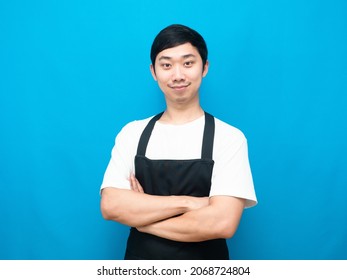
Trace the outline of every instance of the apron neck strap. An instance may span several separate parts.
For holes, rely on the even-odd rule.
[[[211,159],[212,161],[213,149],[214,138],[215,128],[215,121],[213,116],[206,112],[205,113],[205,123],[203,139],[202,148],[201,158],[204,159]]]
[[[215,126],[214,117],[205,111],[205,125],[204,130],[202,147],[201,156],[202,159],[212,159],[214,138]],[[137,151],[137,155],[141,156],[145,156],[148,143],[153,129],[157,120],[159,120],[164,112],[162,112],[152,118],[147,125],[141,135],[138,146]]]
[[[140,138],[137,150],[137,155],[144,156],[145,156],[148,142],[157,119],[158,121],[164,112],[162,112],[152,118],[147,125],[142,133],[142,134]]]

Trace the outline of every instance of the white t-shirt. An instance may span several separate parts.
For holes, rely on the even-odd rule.
[[[247,140],[241,131],[234,127],[216,118],[215,119],[215,132],[213,152],[214,167],[213,168],[210,196],[222,195],[227,196],[232,196],[246,199],[246,207],[255,206],[257,202],[248,156]],[[152,132],[146,151],[146,156],[150,159],[197,159],[201,158],[201,152],[205,119],[202,115],[201,117],[191,122],[181,125],[165,124],[157,121]],[[144,129],[152,117],[145,119],[131,122],[124,126],[116,138],[110,161],[105,172],[101,188],[110,187],[114,187],[126,189],[130,189],[129,175],[135,172],[134,160],[137,150],[140,137]]]

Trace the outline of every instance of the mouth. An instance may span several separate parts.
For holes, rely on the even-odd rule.
[[[189,83],[187,84],[168,85],[171,89],[178,91],[184,90],[186,88],[191,84]]]

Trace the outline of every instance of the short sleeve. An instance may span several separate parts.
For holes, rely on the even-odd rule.
[[[101,186],[101,190],[106,187],[112,187],[124,189],[130,189],[129,177],[131,173],[135,173],[134,160],[136,154],[138,142],[141,134],[148,121],[152,118],[148,118],[143,120],[137,121],[133,121],[124,126],[121,130],[116,137],[114,146],[111,153],[111,157],[105,172]]]
[[[246,200],[245,208],[248,208],[256,205],[257,201],[253,181],[248,155],[248,149],[247,140],[242,133],[242,132],[235,130],[234,136],[227,135],[223,134],[223,139],[218,139],[221,143],[221,149],[217,150],[210,194],[210,196],[223,195],[238,197]]]
[[[126,161],[122,159],[122,157],[119,149],[120,148],[115,145],[112,150],[112,155],[105,172],[101,188],[102,189],[106,187],[114,187],[126,189],[130,189],[130,185],[128,180],[130,173],[130,168]]]
[[[130,132],[128,128],[124,127],[119,133],[116,137],[114,146],[111,153],[111,157],[105,172],[101,186],[101,190],[106,187],[115,187],[125,189],[130,189],[130,183],[128,179],[131,173],[134,169],[133,164],[134,152],[130,145],[129,141],[132,137]]]

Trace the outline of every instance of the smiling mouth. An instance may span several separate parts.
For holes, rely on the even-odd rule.
[[[182,90],[186,88],[191,84],[189,83],[190,84],[175,85],[169,85],[170,88],[176,90]]]

